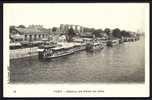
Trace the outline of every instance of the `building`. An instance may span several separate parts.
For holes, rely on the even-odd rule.
[[[48,40],[49,34],[49,30],[42,27],[43,26],[38,25],[34,26],[35,25],[32,25],[26,28],[17,28],[16,26],[10,34],[10,38],[12,39],[16,39],[14,37],[17,35],[19,39],[19,36],[22,37],[22,41],[40,41],[47,38]]]
[[[65,33],[66,31],[67,33],[68,29],[73,28],[73,30],[77,33],[85,32],[84,31],[84,27],[79,25],[65,24],[60,24],[60,30]]]

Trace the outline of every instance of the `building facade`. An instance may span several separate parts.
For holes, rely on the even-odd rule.
[[[22,41],[40,41],[44,39],[48,39],[49,37],[49,30],[44,28],[43,27],[38,25],[34,27],[34,25],[32,25],[26,28],[15,28],[13,31],[13,33],[10,33],[10,37],[13,39],[15,38],[13,38],[17,33],[19,37],[19,35],[22,36],[23,40],[22,38]]]
[[[69,31],[68,30],[68,29],[73,28],[73,29],[76,33],[80,33],[84,32],[84,27],[79,25],[65,24],[60,24],[60,31],[65,32]]]

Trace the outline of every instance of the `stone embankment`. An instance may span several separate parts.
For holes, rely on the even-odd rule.
[[[34,56],[38,55],[37,48],[39,47],[32,47],[30,48],[24,48],[18,49],[10,50],[10,59],[15,59],[27,57]]]

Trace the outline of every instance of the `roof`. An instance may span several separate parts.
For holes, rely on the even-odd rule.
[[[83,42],[83,39],[81,38],[74,38],[73,41],[78,42]]]
[[[80,37],[85,37],[92,38],[93,37],[92,33],[88,32],[84,32],[86,33],[80,33]]]
[[[43,29],[31,28],[16,28],[17,31],[22,34],[48,34],[49,32],[49,30],[42,28]]]
[[[58,42],[58,45],[61,45],[51,49],[55,50],[66,49],[67,49],[72,47],[76,45],[73,43],[60,42]]]
[[[57,44],[62,45],[63,48],[69,48],[74,46],[76,44],[73,43],[61,42]]]

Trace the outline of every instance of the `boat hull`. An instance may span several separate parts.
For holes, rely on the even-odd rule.
[[[111,47],[119,44],[119,41],[117,40],[113,41],[107,41],[107,46]]]
[[[48,56],[42,58],[44,59],[50,59],[62,57],[70,55],[74,53],[75,52],[68,52],[70,53],[65,53],[60,55],[52,56]]]
[[[105,47],[97,47],[93,48],[86,51],[92,52],[97,50],[101,50]]]
[[[75,47],[71,49],[67,50],[63,53],[57,54],[47,55],[43,55],[42,51],[41,53],[40,51],[39,56],[40,54],[39,58],[42,59],[52,59],[61,57],[70,55],[75,53],[86,49],[85,46],[77,46],[79,47]]]
[[[104,48],[103,45],[104,44],[87,44],[86,49],[87,51],[91,51],[92,52],[96,50],[102,50]]]

